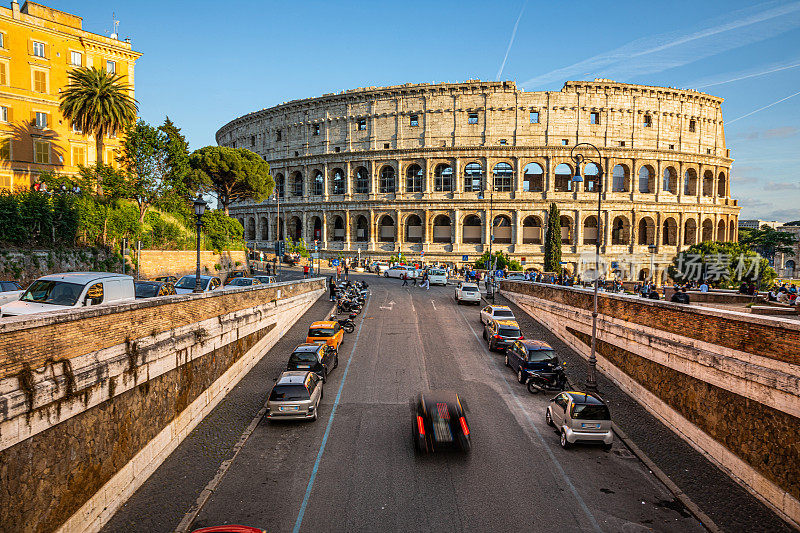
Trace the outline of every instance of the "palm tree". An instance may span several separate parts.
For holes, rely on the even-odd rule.
[[[69,74],[69,83],[61,94],[60,111],[72,124],[83,132],[94,134],[96,143],[97,163],[102,164],[103,136],[109,133],[122,130],[136,119],[138,108],[136,101],[131,95],[132,86],[123,83],[121,75],[93,67],[73,69]]]

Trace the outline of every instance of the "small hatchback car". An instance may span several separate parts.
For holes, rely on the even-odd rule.
[[[605,402],[598,396],[582,392],[565,391],[551,399],[546,410],[546,423],[559,431],[561,439],[561,446],[566,449],[576,442],[601,442],[605,450],[610,450],[613,443],[613,435],[610,412]]]
[[[512,311],[508,306],[500,305],[488,305],[481,310],[480,315],[481,324],[488,324],[492,319],[503,320],[515,320],[515,317]]]
[[[450,391],[429,391],[419,395],[412,403],[415,418],[412,429],[412,434],[415,450],[424,453],[447,449],[455,449],[467,452],[471,449],[471,441],[470,430],[465,417],[465,410],[457,394]]]
[[[520,383],[526,383],[529,372],[552,372],[552,369],[559,366],[559,361],[557,356],[551,346],[542,341],[536,340],[527,340],[523,339],[512,343],[506,350],[505,361],[505,365],[510,367],[517,372],[517,378]]]
[[[524,338],[516,321],[512,320],[491,320],[484,328],[483,337],[487,342],[490,350],[493,351],[504,349],[515,341],[520,340]]]
[[[336,321],[318,321],[311,324],[307,336],[306,343],[324,343],[336,349],[337,353],[343,339],[344,331],[341,325]]]
[[[310,371],[315,373],[321,377],[325,383],[327,375],[330,371],[338,366],[338,355],[335,349],[325,344],[311,343],[305,343],[297,346],[294,350],[289,359],[287,366],[287,371]]]
[[[285,419],[304,419],[317,420],[318,416],[319,406],[323,396],[323,386],[322,379],[317,374],[307,371],[289,371],[281,373],[268,398],[266,416],[268,420]]]

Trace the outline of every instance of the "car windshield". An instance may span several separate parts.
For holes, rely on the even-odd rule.
[[[290,355],[289,364],[295,364],[314,363],[318,362],[316,352],[295,352]]]
[[[528,362],[556,362],[556,358],[555,354],[553,350],[529,350],[528,353]]]
[[[610,420],[610,413],[607,407],[603,405],[573,404],[571,411],[571,419],[590,420]]]
[[[478,288],[477,287],[469,286],[463,286],[461,289],[462,292],[478,292]]]
[[[495,317],[504,318],[513,318],[514,316],[513,314],[510,310],[506,309],[498,309],[494,311],[494,315]]]
[[[289,384],[281,385],[279,384],[274,387],[270,395],[269,401],[299,401],[308,400],[310,397],[308,391],[303,384]]]
[[[36,280],[20,298],[23,301],[68,306],[74,306],[77,302],[84,285],[59,281],[43,280]]]
[[[326,338],[331,337],[335,334],[332,328],[310,328],[308,335],[308,337]]]
[[[0,291],[15,291],[20,290],[20,286],[19,288],[16,283],[12,282],[3,282],[1,283],[0,284]]]
[[[195,276],[183,276],[175,285],[176,288],[185,289],[195,289]],[[209,283],[210,279],[203,279],[202,277],[200,281],[201,285],[201,289],[205,290]]]
[[[158,283],[135,283],[135,298],[148,298],[157,296],[160,286]]]
[[[506,337],[520,337],[520,330],[516,328],[504,327],[500,327],[498,333],[500,335]]]
[[[429,273],[431,275],[441,276],[446,275],[445,271],[444,270],[440,270],[436,269],[438,270],[430,270]]]

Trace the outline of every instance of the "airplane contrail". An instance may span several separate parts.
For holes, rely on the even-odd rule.
[[[520,21],[524,11],[527,4],[527,0],[523,5],[514,25],[513,29],[505,55],[502,62],[497,74],[496,81],[500,81],[501,76],[509,55]]]
[[[800,95],[800,91],[781,99],[741,116],[727,122],[724,124],[729,125],[737,121],[750,116],[756,113],[771,107],[780,103],[796,96]]]
[[[800,67],[800,63],[796,63],[788,65],[772,68],[767,70],[738,77],[722,81],[705,84],[694,87],[699,89],[733,82],[755,77],[757,77],[784,70]]]

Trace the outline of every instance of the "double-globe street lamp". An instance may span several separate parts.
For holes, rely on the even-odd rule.
[[[193,291],[195,293],[199,293],[203,291],[201,284],[200,247],[200,239],[202,223],[202,217],[208,204],[203,200],[202,195],[199,195],[194,201],[194,211],[196,218],[197,239],[196,244],[196,270],[195,285]]]
[[[490,193],[490,205],[486,223],[489,224],[490,233],[489,242],[489,256],[486,265],[487,274],[486,283],[488,296],[492,297],[492,304],[495,300],[494,281],[494,271],[492,267],[492,245],[494,240],[492,215],[493,211],[493,186],[489,187],[489,178],[488,175],[481,182],[481,190],[478,196],[479,200],[485,200],[485,191],[488,189]]]
[[[588,373],[585,385],[586,389],[591,392],[597,392],[596,367],[597,318],[598,314],[598,289],[600,274],[600,252],[602,185],[603,181],[602,156],[599,149],[591,143],[578,143],[571,149],[570,156],[576,166],[575,174],[572,181],[576,183],[585,181],[581,174],[581,164],[588,162],[592,163],[598,170],[596,187],[598,195],[597,210],[597,226],[594,276],[594,287],[592,321],[592,327],[591,350],[588,362]],[[590,148],[597,152],[597,160],[575,151],[582,146]]]

